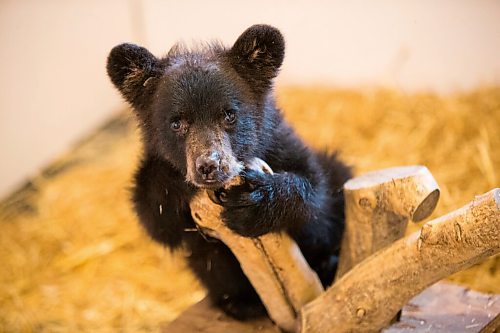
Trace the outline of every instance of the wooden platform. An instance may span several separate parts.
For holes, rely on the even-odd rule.
[[[500,295],[491,295],[479,293],[457,285],[441,282],[427,289],[419,295],[412,299],[403,309],[401,320],[383,331],[385,333],[421,333],[425,332],[440,333],[458,333],[462,332],[473,333],[487,333],[500,332]],[[234,332],[241,333],[277,333],[281,331],[267,318],[246,322],[241,322],[231,318],[212,306],[209,301],[205,299],[191,307],[175,320],[163,328],[163,333],[189,333],[193,332],[216,333]]]

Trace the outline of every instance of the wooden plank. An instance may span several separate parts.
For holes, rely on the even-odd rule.
[[[500,294],[494,295],[484,294],[470,290],[461,286],[441,282],[432,286],[411,300],[403,309],[401,320],[383,331],[383,333],[422,333],[426,332],[439,333],[449,332],[480,333],[490,323],[487,332],[495,332],[499,325],[493,321],[500,313]],[[162,333],[192,333],[196,332],[213,333],[228,333],[232,332],[245,333],[256,332],[261,333],[277,333],[281,331],[267,318],[244,322],[238,321],[227,316],[220,310],[212,306],[209,301],[205,299],[191,307],[175,320],[163,328]]]
[[[500,294],[495,295],[491,295],[479,293],[460,286],[446,283],[437,283],[414,298],[404,307],[400,322],[394,324],[389,328],[382,331],[385,333],[416,333],[431,332],[435,333],[456,332],[454,333],[464,332],[477,333],[487,326],[488,322],[493,322],[494,318],[500,313]],[[489,332],[495,332],[494,329]]]

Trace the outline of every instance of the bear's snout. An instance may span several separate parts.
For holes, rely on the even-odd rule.
[[[197,173],[201,176],[204,181],[209,182],[217,181],[217,178],[220,178],[218,174],[221,170],[221,161],[220,154],[215,151],[211,152],[211,153],[199,156],[196,160],[195,164]]]
[[[187,180],[199,187],[208,188],[221,187],[228,181],[240,173],[243,169],[243,164],[236,159],[232,154],[228,155],[223,153],[224,151],[212,150],[206,153],[203,153],[194,158],[192,163],[189,163],[192,171],[187,173]]]
[[[243,163],[239,161],[232,151],[230,139],[228,133],[220,129],[194,127],[190,132],[186,141],[186,153],[187,167],[186,180],[196,186],[202,188],[209,188],[220,187],[243,170]]]

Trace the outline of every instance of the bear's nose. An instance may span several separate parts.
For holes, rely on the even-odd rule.
[[[213,152],[206,155],[199,156],[196,160],[196,166],[197,172],[201,175],[204,180],[214,180],[216,172],[219,168],[220,164],[220,157],[217,152]]]

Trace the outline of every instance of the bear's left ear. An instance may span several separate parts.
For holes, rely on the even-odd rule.
[[[283,36],[278,29],[268,25],[253,25],[244,32],[237,40],[229,52],[229,58],[232,66],[251,86],[257,93],[264,93],[271,85],[272,79],[277,76],[280,67],[284,59],[285,43]]]
[[[163,73],[161,61],[158,59],[145,48],[132,44],[125,43],[117,46],[112,49],[107,60],[107,72],[112,82],[126,100],[134,107],[139,109],[145,106],[148,100],[147,96],[153,92],[159,78]]]

